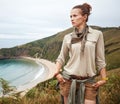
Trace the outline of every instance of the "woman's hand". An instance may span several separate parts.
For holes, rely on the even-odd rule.
[[[100,86],[104,85],[106,82],[106,80],[101,80],[92,85],[93,87],[98,88]]]
[[[100,86],[104,85],[108,79],[106,76],[106,70],[107,69],[103,68],[100,70],[100,74],[102,79],[99,81],[97,81],[94,85],[93,83],[93,87],[97,88],[96,89]]]
[[[62,75],[59,73],[56,77],[59,82],[65,82],[65,81]]]

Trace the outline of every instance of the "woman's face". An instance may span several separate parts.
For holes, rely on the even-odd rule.
[[[81,9],[77,9],[76,7],[76,9],[72,9],[70,14],[71,22],[74,27],[78,27],[78,28],[82,25],[86,24],[86,21],[87,15],[84,15],[83,17]]]

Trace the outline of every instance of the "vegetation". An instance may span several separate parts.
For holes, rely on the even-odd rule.
[[[9,82],[5,80],[2,78],[0,78],[0,85],[2,94],[1,95],[3,96],[9,94],[10,92],[15,90],[15,87],[11,86],[9,86]]]
[[[120,94],[120,67],[119,69],[115,69],[115,70],[108,71],[108,77],[109,79],[106,84],[102,87],[101,86],[100,93],[101,104],[120,104],[120,96],[119,98]]]
[[[21,98],[21,97],[20,95],[15,97],[16,96],[12,97],[8,97],[0,98],[0,104],[60,104],[60,96],[58,92],[55,88],[56,82],[56,80],[52,79],[53,80],[49,80],[45,82],[39,84],[34,88],[29,91],[25,96]],[[18,95],[17,93],[16,95]]]

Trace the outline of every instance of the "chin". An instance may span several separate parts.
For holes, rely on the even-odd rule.
[[[74,27],[76,27],[76,25],[74,24],[71,25]]]

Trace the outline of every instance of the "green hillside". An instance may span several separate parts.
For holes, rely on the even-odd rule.
[[[56,34],[46,38],[35,41],[29,43],[24,45],[18,46],[12,48],[6,49],[5,48],[0,50],[0,58],[7,58],[23,56],[38,57],[47,59],[53,61],[56,59],[60,51],[61,46],[64,35],[65,35],[72,32],[73,28],[69,28],[69,29],[62,31]],[[96,26],[91,26],[94,28],[101,30],[103,32],[105,41],[105,51],[106,55],[107,67],[108,71],[110,69],[119,68],[120,66],[120,34],[120,28],[118,27],[114,27],[104,28]]]

